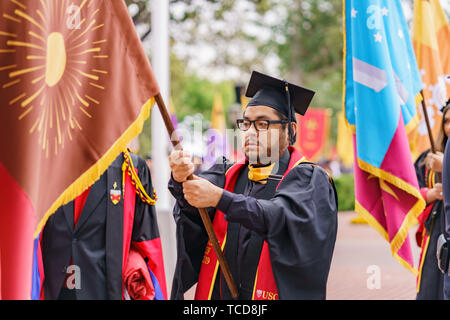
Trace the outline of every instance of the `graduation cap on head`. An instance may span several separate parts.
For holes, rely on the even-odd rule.
[[[288,118],[289,122],[296,122],[295,112],[304,115],[306,112],[315,93],[315,92],[290,83],[284,80],[277,79],[267,75],[254,71],[253,70],[246,92],[246,96],[251,98],[251,99],[247,106],[269,106]],[[289,126],[289,133],[292,142],[293,136],[291,130],[291,126]]]

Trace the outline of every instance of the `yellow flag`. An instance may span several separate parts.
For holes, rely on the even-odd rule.
[[[351,166],[354,161],[353,142],[353,138],[351,130],[347,125],[345,121],[344,113],[341,111],[338,115],[338,122],[337,145],[337,150],[338,154],[342,161],[345,166]]]
[[[450,96],[450,84],[444,77],[450,73],[450,26],[443,10],[438,0],[415,0],[414,4],[413,39],[414,48],[419,69],[422,75],[423,91],[434,140],[439,132],[442,119],[441,109]],[[414,142],[416,146],[414,154],[417,156],[424,151],[430,148],[428,133],[424,119],[422,107],[420,107],[420,122],[415,134],[416,138]]]
[[[220,93],[216,93],[213,104],[211,119],[211,128],[215,129],[221,133],[224,133],[226,128],[226,124],[224,112],[223,107],[222,97]]]
[[[250,101],[250,98],[246,97],[245,95],[241,95],[241,102],[242,110],[244,111]]]

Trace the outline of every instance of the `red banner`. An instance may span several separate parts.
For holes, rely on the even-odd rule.
[[[149,116],[153,98],[159,91],[149,63],[136,32],[124,1],[94,0],[16,0],[0,2],[0,97],[2,102],[0,113],[0,241],[2,288],[2,297],[8,299],[28,299],[30,294],[33,228],[36,236],[50,215],[60,206],[72,200],[98,179],[110,164],[132,139],[140,133],[145,119]]]
[[[331,110],[329,109],[320,109],[310,108],[304,117],[297,115],[297,135],[296,146],[303,155],[310,161],[317,161],[320,156],[324,155],[326,145],[329,135],[330,128]]]

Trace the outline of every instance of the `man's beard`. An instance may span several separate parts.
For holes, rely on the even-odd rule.
[[[279,157],[278,144],[271,146],[271,148],[263,147],[259,144],[257,144],[257,148],[248,152],[243,151],[249,163],[258,166],[265,166],[277,161]],[[273,153],[274,149],[275,147],[275,153],[274,151]]]
[[[272,163],[277,162],[280,156],[280,144],[284,136],[280,137],[280,132],[277,130],[273,130],[270,135],[263,137],[246,137],[244,144],[244,153],[249,163],[254,165],[261,166],[268,165]],[[253,144],[257,144],[250,148],[249,152],[245,152],[245,148],[248,143]]]
[[[246,154],[246,157],[249,163],[257,167],[258,166],[265,166],[270,164],[273,162],[271,158],[267,156],[263,156],[262,158],[259,154],[254,155],[253,151],[252,153],[248,154]]]

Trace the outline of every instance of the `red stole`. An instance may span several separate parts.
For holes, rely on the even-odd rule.
[[[128,255],[131,247],[131,242],[133,226],[134,218],[135,207],[136,197],[136,189],[133,184],[130,175],[126,174],[123,174],[123,192],[124,190],[123,199],[123,244],[122,261],[123,273],[122,275],[124,279],[124,274],[126,263],[128,259]],[[136,174],[138,173],[136,168],[135,170]]]
[[[252,297],[253,300],[278,300],[278,292],[272,269],[268,245],[266,241],[264,241],[258,265]],[[195,296],[195,300],[210,300],[212,295],[214,285],[218,270],[219,264],[210,241],[208,241],[203,258]],[[213,226],[220,245],[223,251],[225,246],[227,233],[227,221],[225,220],[224,213],[219,210],[216,210],[213,222]],[[239,174],[246,164],[244,160],[233,165],[225,174],[226,179],[224,189],[228,191],[233,192]],[[288,168],[284,174],[283,180],[290,170],[305,160],[298,150],[290,146],[288,149],[290,153],[290,159]]]

